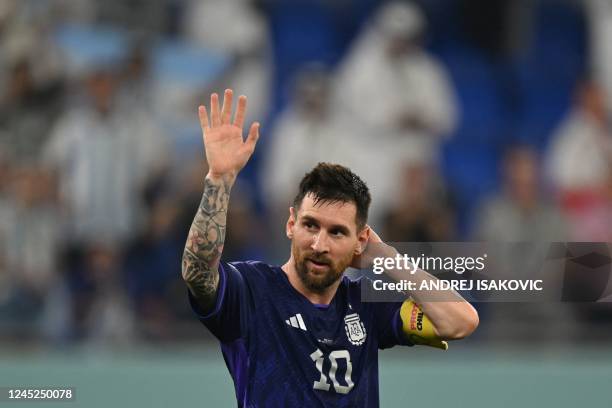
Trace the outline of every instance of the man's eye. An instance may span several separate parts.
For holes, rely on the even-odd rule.
[[[335,236],[343,236],[345,235],[343,231],[339,230],[335,230],[331,231],[331,234]]]
[[[306,227],[304,228],[311,229],[315,227],[315,225],[311,222],[305,222],[302,224]]]

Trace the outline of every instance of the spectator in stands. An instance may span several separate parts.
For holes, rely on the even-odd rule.
[[[392,182],[384,173],[385,166],[372,163],[372,157],[381,157],[372,142],[365,139],[372,136],[365,133],[352,119],[340,116],[331,99],[331,76],[325,67],[317,64],[303,67],[294,80],[291,103],[279,116],[272,130],[262,170],[260,183],[263,189],[268,211],[270,225],[284,223],[288,215],[288,208],[296,193],[296,185],[307,171],[320,162],[331,162],[343,164],[361,175],[372,187],[372,194],[376,203],[370,211],[370,221],[375,226],[389,199],[381,192],[390,190]],[[287,242],[283,232],[279,230],[271,229],[275,244],[273,248],[280,251]]]
[[[294,84],[291,103],[279,116],[271,133],[270,142],[261,175],[261,183],[270,213],[279,222],[287,216],[287,208],[296,193],[295,187],[306,172],[320,162],[331,162],[343,164],[356,172],[370,185],[373,202],[370,212],[370,224],[375,227],[381,223],[383,213],[394,203],[397,187],[397,181],[401,175],[391,169],[391,163],[395,164],[393,148],[398,148],[396,144],[384,142],[380,134],[365,127],[357,116],[349,116],[338,104],[349,103],[344,100],[334,103],[332,85],[334,78],[323,65],[314,64],[303,67],[297,74]],[[285,241],[284,234],[279,234],[278,240]],[[362,111],[369,109],[365,104]],[[422,156],[414,159],[422,160]]]
[[[49,130],[60,112],[62,105],[63,84],[58,78],[40,83],[35,79],[30,60],[22,59],[13,64],[8,74],[7,83],[4,93],[0,93],[0,141],[14,158],[18,158],[30,161],[39,157],[41,148],[47,140]]]
[[[121,249],[107,240],[96,242],[90,241],[71,273],[70,284],[72,293],[71,300],[71,321],[70,328],[73,339],[86,341],[93,345],[121,345],[129,342],[135,338],[135,321],[126,290],[122,266],[122,254]]]
[[[612,168],[609,168],[605,182],[599,187],[588,204],[583,207],[580,211],[568,212],[571,222],[572,239],[581,242],[612,242]]]
[[[394,157],[401,162],[419,157],[426,157],[435,163],[440,139],[450,134],[457,123],[458,109],[450,80],[444,67],[423,48],[423,41],[426,25],[425,19],[420,9],[411,3],[393,2],[384,5],[354,44],[338,73],[336,92],[337,105],[347,111],[353,120],[361,121],[367,129],[374,130],[376,137],[371,138],[371,144],[388,144],[389,148],[385,158],[386,163],[394,163]]]
[[[68,221],[74,238],[86,240],[102,236],[120,243],[134,236],[143,225],[146,216],[142,203],[142,193],[148,181],[160,174],[164,167],[164,159],[167,155],[166,142],[152,117],[148,115],[136,106],[129,109],[116,103],[117,79],[114,65],[97,68],[88,74],[86,81],[87,94],[83,104],[66,112],[58,122],[45,149],[45,159],[57,172],[62,200],[68,211]]]
[[[396,204],[385,214],[383,235],[389,242],[421,242],[452,241],[455,235],[454,228],[454,212],[446,189],[435,173],[435,169],[425,164],[407,164],[403,171],[403,175],[398,181],[398,190]]]
[[[564,209],[573,216],[578,215],[585,210],[598,199],[599,192],[607,184],[612,162],[612,128],[609,123],[609,117],[602,88],[593,82],[587,81],[579,83],[575,105],[564,122],[560,126],[553,138],[550,148],[547,154],[547,172],[562,201]]]
[[[266,191],[264,195],[268,200],[268,204],[275,210],[283,209],[282,216],[286,215],[284,211],[295,195],[296,181],[300,180],[306,172],[320,161],[330,161],[334,152],[335,141],[339,136],[339,132],[343,131],[334,120],[329,92],[329,73],[321,66],[310,66],[305,68],[297,75],[294,88],[292,102],[288,108],[279,116],[271,133],[268,152],[263,171],[261,184]]]
[[[545,275],[548,293],[560,290],[564,259],[557,260],[553,259],[543,266],[541,261],[546,258],[551,242],[565,241],[567,236],[567,225],[555,202],[546,198],[541,181],[541,164],[536,153],[532,148],[524,146],[514,146],[506,152],[503,164],[504,189],[484,203],[476,215],[474,240],[498,243],[490,246],[491,250],[497,251],[498,259],[502,259],[500,266],[488,262],[487,267],[493,275],[487,279],[501,276],[514,278],[537,279]],[[528,303],[491,303],[486,305],[486,314],[490,322],[486,335],[491,340],[520,341],[528,338],[543,345],[545,340],[569,341],[571,327],[566,324],[566,316],[572,316],[572,311],[569,304],[555,303],[539,303],[537,309]],[[533,327],[544,328],[537,331]]]
[[[31,334],[36,333],[39,328],[37,324],[44,311],[46,298],[49,290],[61,277],[58,273],[58,258],[62,243],[63,231],[60,222],[60,210],[55,203],[53,186],[46,170],[34,164],[22,162],[12,168],[8,185],[8,194],[0,205],[0,258],[4,258],[1,275],[3,291],[0,295],[0,309],[4,309],[10,316],[10,320],[21,329]]]
[[[124,264],[130,298],[134,311],[138,318],[143,335],[148,339],[165,339],[173,336],[171,326],[176,315],[174,311],[178,305],[172,296],[177,289],[183,294],[182,288],[177,288],[176,276],[180,271],[180,260],[181,249],[184,245],[184,238],[185,230],[177,228],[177,220],[179,213],[178,203],[168,197],[159,197],[152,204],[146,230],[127,248]]]
[[[543,187],[540,181],[540,164],[536,153],[528,147],[513,147],[506,153],[503,167],[505,184],[504,190],[486,201],[476,215],[475,239],[485,241],[555,241],[564,240],[567,235],[566,221],[559,211],[555,203],[547,200],[543,194]]]

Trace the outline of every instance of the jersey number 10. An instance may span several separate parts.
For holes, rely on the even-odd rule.
[[[352,366],[349,352],[346,350],[336,350],[331,352],[328,357],[331,363],[331,367],[329,371],[329,377],[332,381],[335,392],[342,394],[346,394],[350,392],[354,385],[351,378],[352,370]],[[323,373],[323,365],[325,356],[321,350],[317,349],[309,356],[315,363],[316,368],[320,372],[321,376],[319,380],[314,382],[313,388],[317,390],[329,391],[330,387],[327,376]],[[336,378],[336,374],[338,367],[337,359],[345,359],[347,366],[345,376],[345,381],[347,385],[340,385]]]

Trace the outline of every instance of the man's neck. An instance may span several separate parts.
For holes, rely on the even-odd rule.
[[[293,258],[292,256],[281,268],[287,276],[290,283],[293,287],[313,304],[318,305],[329,305],[331,302],[336,292],[341,280],[341,278],[323,292],[313,292],[306,287],[301,280],[298,275]]]

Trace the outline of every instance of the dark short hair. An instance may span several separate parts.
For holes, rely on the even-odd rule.
[[[356,207],[356,223],[359,229],[363,228],[367,222],[369,208],[371,201],[371,196],[368,188],[363,180],[348,168],[341,165],[328,163],[320,163],[303,177],[299,185],[299,190],[294,200],[293,205],[298,210],[304,197],[310,193],[314,198],[315,204],[322,201],[327,202],[355,203]]]

